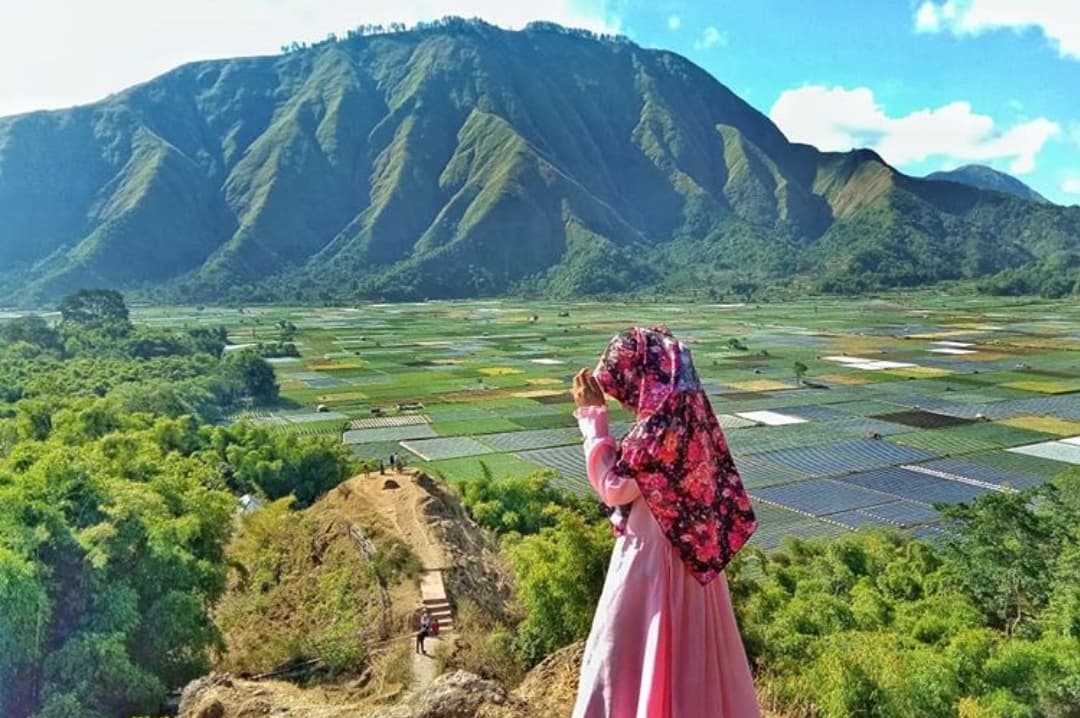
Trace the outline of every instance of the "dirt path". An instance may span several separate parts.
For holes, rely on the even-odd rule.
[[[367,478],[360,476],[347,481],[342,509],[347,508],[347,515],[343,519],[377,527],[389,534],[400,537],[420,559],[423,567],[419,590],[415,597],[415,606],[425,605],[434,616],[438,617],[441,633],[452,629],[452,616],[445,592],[441,573],[447,564],[446,555],[439,544],[432,536],[421,513],[420,502],[427,495],[417,485],[409,473],[388,472],[383,475],[373,473]],[[426,640],[427,655],[414,653],[412,662],[413,690],[420,689],[436,678],[435,648],[450,638],[441,636]]]

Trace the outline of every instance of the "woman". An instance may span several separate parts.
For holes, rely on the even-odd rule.
[[[760,714],[747,661],[722,569],[756,529],[756,520],[719,425],[694,370],[689,351],[664,328],[629,330],[613,338],[593,374],[584,368],[574,379],[575,415],[583,432],[589,481],[611,513],[617,539],[583,659],[574,718],[757,718]],[[609,434],[604,392],[635,413],[637,421],[618,447]]]

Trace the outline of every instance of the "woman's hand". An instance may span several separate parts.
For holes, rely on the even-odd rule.
[[[589,369],[585,368],[578,372],[573,381],[572,394],[577,407],[594,406],[605,406],[606,404],[603,392],[599,384]]]

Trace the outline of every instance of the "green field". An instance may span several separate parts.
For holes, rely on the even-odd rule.
[[[722,419],[746,482],[763,510],[759,544],[771,546],[785,535],[831,534],[865,525],[892,525],[931,536],[937,529],[933,503],[968,500],[981,492],[1032,486],[1077,461],[1080,419],[1080,309],[1056,302],[922,296],[895,300],[819,300],[779,305],[731,305],[556,303],[515,300],[376,305],[347,308],[140,308],[135,321],[166,326],[227,326],[235,346],[279,340],[282,320],[294,323],[300,358],[273,360],[287,407],[235,417],[305,434],[342,434],[359,457],[385,457],[396,450],[411,463],[460,481],[481,474],[481,461],[498,477],[553,470],[559,483],[582,492],[588,488],[568,390],[572,375],[582,366],[593,366],[610,336],[631,324],[665,323],[692,348],[698,370]],[[631,417],[614,408],[614,426],[625,429]],[[795,379],[795,363],[806,365],[805,384]],[[406,403],[422,403],[422,409],[398,410]]]

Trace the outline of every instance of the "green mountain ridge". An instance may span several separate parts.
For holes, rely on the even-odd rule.
[[[849,291],[979,277],[1053,261],[1073,272],[1080,239],[1080,209],[1043,205],[954,183],[925,181],[901,175],[870,150],[831,154],[788,142],[775,125],[700,68],[676,54],[543,23],[510,32],[480,22],[452,19],[402,32],[349,37],[281,55],[192,63],[89,106],[0,118],[0,302],[34,303],[86,285],[150,289],[186,299],[257,298],[458,297],[526,290],[562,295],[619,291],[650,285],[722,289],[739,280],[791,281],[825,291]]]

